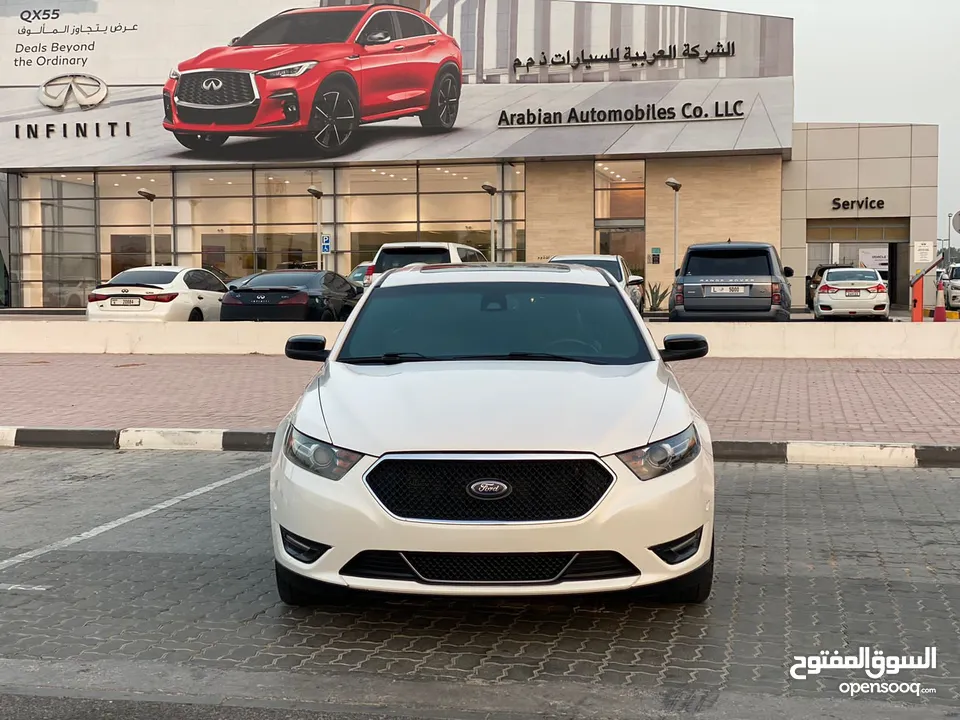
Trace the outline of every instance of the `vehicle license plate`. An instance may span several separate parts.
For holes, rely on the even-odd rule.
[[[844,294],[848,297],[859,297],[860,295],[860,290],[852,290],[848,289]]]
[[[136,306],[140,305],[140,298],[126,298],[123,297],[119,298],[111,298],[111,305],[118,306]]]
[[[716,294],[742,294],[746,291],[744,286],[711,286],[711,293]]]

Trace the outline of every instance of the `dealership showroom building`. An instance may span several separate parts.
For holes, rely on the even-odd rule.
[[[930,261],[920,249],[937,244],[938,127],[919,124],[820,124],[795,122],[793,107],[793,23],[788,19],[685,8],[539,0],[413,1],[403,3],[423,11],[463,46],[463,100],[483,99],[490,142],[457,147],[454,133],[378,162],[375,147],[321,163],[288,157],[276,162],[204,159],[104,164],[74,140],[77,162],[70,163],[70,138],[41,138],[25,149],[23,140],[12,141],[14,119],[3,117],[0,187],[0,307],[83,307],[90,288],[122,270],[150,263],[151,211],[157,263],[215,266],[231,277],[318,258],[321,233],[332,237],[327,265],[345,274],[387,242],[437,241],[471,244],[492,259],[532,262],[567,253],[619,253],[649,284],[667,286],[673,278],[675,211],[679,206],[679,252],[690,244],[725,240],[768,242],[778,247],[784,264],[794,268],[794,304],[803,304],[804,275],[823,262],[859,263],[866,249],[887,264],[895,303],[906,303],[911,275]],[[650,122],[588,120],[555,127],[503,125],[503,115],[540,107],[587,107],[652,109]],[[526,60],[585,48],[631,46],[669,50],[651,63],[598,61],[588,68]],[[682,108],[689,102],[726,114],[715,122],[657,117],[657,108]],[[725,51],[704,59],[677,57],[676,49],[697,41]],[[34,153],[37,163],[20,160],[12,167],[3,148],[17,142],[17,154]],[[44,147],[60,143],[52,161]],[[137,193],[144,188],[156,196],[151,202]],[[531,101],[533,83],[545,88]],[[666,181],[680,182],[679,195]]]

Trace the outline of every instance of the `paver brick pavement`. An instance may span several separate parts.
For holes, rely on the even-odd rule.
[[[960,360],[813,360],[705,358],[673,365],[683,387],[710,423],[715,439],[728,440],[881,442],[960,445],[960,398],[955,388],[960,375]],[[317,367],[275,356],[0,355],[0,426],[219,428],[237,430],[271,430],[295,402]]]

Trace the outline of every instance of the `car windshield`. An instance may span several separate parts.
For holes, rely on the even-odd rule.
[[[164,270],[128,270],[120,273],[112,278],[108,283],[112,285],[165,285],[172,282],[178,275],[180,271]]]
[[[824,281],[845,282],[872,281],[876,281],[880,279],[879,275],[876,270],[870,269],[833,269],[826,272],[824,277]]]
[[[555,259],[550,262],[570,265],[579,265],[603,269],[610,273],[616,281],[621,282],[623,278],[619,261],[615,260],[587,259],[571,259],[567,260],[561,259]]]
[[[343,10],[327,10],[319,12],[305,12],[287,13],[273,17],[253,29],[233,43],[234,46],[247,46],[304,45],[346,42],[363,15],[363,11]]]
[[[688,276],[739,276],[750,275],[767,276],[772,275],[768,251],[764,249],[730,249],[689,251],[683,273]]]
[[[364,278],[366,271],[367,266],[358,266],[352,271],[350,275],[350,279],[354,281],[360,281]]]
[[[424,360],[511,359],[575,360],[595,364],[630,365],[652,361],[652,356],[637,323],[617,289],[607,286],[536,282],[469,282],[428,284],[380,288],[370,296],[346,338],[336,360],[343,362],[380,358],[393,354]]]
[[[243,284],[244,287],[302,287],[316,284],[317,278],[323,273],[311,272],[266,272],[253,277]]]
[[[444,247],[411,247],[382,248],[376,260],[375,272],[382,273],[388,270],[416,263],[438,264],[449,263],[451,259],[449,250]]]
[[[955,266],[950,271],[950,279],[953,280],[960,279],[960,266]]]

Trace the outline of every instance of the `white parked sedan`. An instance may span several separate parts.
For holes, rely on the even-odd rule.
[[[220,301],[227,288],[213,273],[197,268],[157,266],[136,268],[120,272],[108,282],[98,286],[88,295],[87,320],[154,321],[220,321]]]
[[[816,291],[813,310],[816,319],[823,319],[827,317],[867,317],[884,320],[889,318],[889,298],[887,285],[877,270],[868,268],[831,268],[825,272]]]
[[[278,592],[292,606],[348,598],[347,589],[442,595],[524,595],[617,591],[656,585],[671,602],[705,602],[711,590],[714,552],[714,464],[709,428],[683,392],[666,362],[705,356],[708,344],[701,336],[669,336],[660,351],[636,309],[608,274],[581,265],[420,265],[388,271],[370,287],[331,347],[317,335],[290,338],[285,351],[289,358],[322,363],[319,372],[276,432],[270,483],[271,520]],[[377,413],[357,412],[372,402]]]

